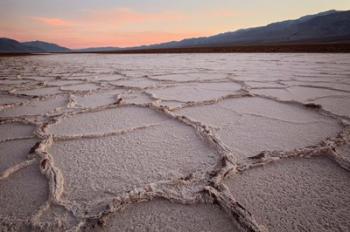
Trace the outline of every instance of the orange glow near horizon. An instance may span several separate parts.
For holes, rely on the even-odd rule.
[[[12,29],[10,30],[0,31],[1,36],[5,37],[14,38],[20,41],[37,40],[52,42],[71,48],[110,46],[123,47],[145,45],[153,44],[183,39],[191,37],[195,37],[211,35],[219,32],[224,29],[216,28],[210,31],[209,26],[207,31],[197,31],[184,27],[186,21],[193,21],[195,16],[200,18],[204,15],[214,17],[222,16],[224,18],[231,17],[233,13],[226,11],[208,11],[201,15],[188,15],[170,11],[151,13],[145,13],[139,12],[126,8],[114,8],[116,9],[98,10],[86,10],[80,18],[67,20],[62,18],[38,17],[30,17],[26,19],[31,22],[31,26],[21,30]],[[168,24],[175,28],[174,32],[168,32],[167,28]],[[149,25],[158,29],[154,30]],[[144,28],[148,30],[141,30]]]
[[[186,21],[193,21],[195,17],[209,16],[214,17],[221,17],[225,18],[232,17],[232,12],[224,11],[208,11],[201,15],[189,15],[168,11],[153,13],[146,13],[138,12],[125,8],[117,8],[105,10],[86,10],[80,18],[67,20],[68,19],[44,17],[29,17],[27,20],[31,21],[32,26],[23,30],[23,31],[27,30],[27,32],[21,32],[22,30],[12,30],[0,31],[0,34],[5,37],[14,38],[20,41],[36,40],[40,40],[52,42],[71,48],[110,46],[123,47],[153,44],[183,39],[191,37],[208,36],[219,32],[225,29],[216,28],[212,31],[208,26],[207,31],[197,31],[184,27]],[[174,32],[167,32],[167,25],[171,25],[175,28]],[[149,25],[153,25],[158,29],[153,31]],[[142,30],[144,28],[149,30]]]
[[[105,0],[110,5],[102,7],[98,0],[82,1],[53,0],[45,4],[40,1],[36,2],[26,2],[22,0],[0,1],[0,37],[7,37],[22,41],[40,40],[58,44],[70,48],[99,47],[103,46],[126,47],[153,44],[195,37],[209,36],[215,34],[249,27],[260,26],[273,22],[294,18],[334,8],[335,4],[340,9],[350,9],[350,2],[346,0],[335,0],[327,2],[316,1],[312,3],[306,3],[299,0],[285,0],[292,6],[285,9],[285,3],[276,2],[270,5],[258,0],[252,0],[254,3],[244,3],[234,0],[219,0],[215,2],[207,0],[200,0],[170,2],[155,0],[132,2]]]
[[[73,36],[65,38],[59,38],[58,40],[56,34],[50,34],[42,35],[37,37],[33,37],[29,35],[25,35],[21,33],[14,32],[10,33],[0,33],[2,35],[1,37],[11,38],[15,38],[19,41],[22,42],[34,40],[38,40],[55,43],[66,47],[76,49],[80,48],[97,47],[128,47],[161,43],[165,42],[181,40],[187,38],[206,36],[210,34],[192,33],[173,33],[154,31],[148,31],[144,32],[138,32],[122,33],[114,34],[114,36],[104,37],[97,35],[92,35],[88,37],[75,37]]]

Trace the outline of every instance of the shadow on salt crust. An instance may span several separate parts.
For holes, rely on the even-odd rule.
[[[206,204],[184,205],[170,202],[163,200],[155,200],[150,202],[137,204],[127,207],[124,211],[118,212],[108,218],[105,226],[101,227],[97,226],[93,227],[89,227],[85,230],[92,232],[104,231],[117,232],[132,231],[136,232],[140,231],[152,231],[156,232],[171,231],[175,232],[182,231],[202,232],[206,231],[219,232],[232,232],[239,231],[233,224],[231,220],[218,206]]]
[[[289,150],[306,146],[317,144],[324,139],[331,136],[335,136],[341,129],[340,125],[334,120],[321,115],[316,112],[301,107],[288,104],[284,104],[269,100],[256,97],[252,98],[228,99],[213,105],[200,106],[187,108],[177,111],[177,114],[184,115],[213,127],[215,132],[223,142],[231,148],[241,158],[255,155],[265,150]]]
[[[228,178],[225,183],[229,188],[235,198],[254,215],[258,223],[266,225],[271,232],[290,231],[350,231],[350,173],[341,168],[331,161],[323,157],[316,157],[308,159],[300,158],[285,160],[247,171],[239,175]]]

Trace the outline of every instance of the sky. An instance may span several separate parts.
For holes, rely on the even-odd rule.
[[[298,18],[305,15],[312,14],[332,9],[341,10],[350,10],[350,0],[244,0],[114,0],[0,0],[0,37],[12,38],[21,41],[41,40],[56,43],[71,48],[79,48],[108,46],[123,47],[159,43],[193,37],[209,36],[215,34],[249,27],[262,26],[272,22]]]

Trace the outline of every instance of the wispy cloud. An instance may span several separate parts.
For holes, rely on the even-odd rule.
[[[46,25],[53,26],[61,27],[62,26],[69,26],[73,25],[73,22],[68,21],[63,19],[58,18],[40,17],[32,17],[33,20]]]
[[[104,9],[84,10],[74,18],[66,19],[62,18],[40,17],[30,17],[36,23],[37,23],[53,27],[53,28],[60,27],[74,27],[80,30],[88,29],[101,31],[114,30],[126,28],[129,30],[134,26],[138,26],[141,24],[149,23],[168,24],[172,24],[184,20],[187,16],[181,12],[163,11],[150,13],[146,12],[136,11],[129,8],[114,8],[110,9]]]
[[[138,11],[128,8],[115,8],[111,9],[87,10],[85,10],[80,20],[85,23],[94,24],[99,24],[119,26],[142,23],[151,22],[175,22],[181,20],[185,18],[184,14],[179,12],[165,11],[156,12],[150,13]]]
[[[58,43],[72,47],[97,46],[106,46],[110,45],[117,46],[131,46],[164,42],[172,40],[178,40],[191,37],[203,36],[213,34],[218,31],[224,31],[221,25],[223,21],[226,21],[235,15],[233,12],[222,8],[216,9],[208,9],[194,12],[163,10],[152,12],[119,7],[108,9],[91,9],[81,10],[74,15],[69,17],[49,17],[46,15],[31,17],[32,23],[31,28],[26,28],[26,30],[32,30],[32,36],[38,39],[46,39],[52,41],[52,37]]]

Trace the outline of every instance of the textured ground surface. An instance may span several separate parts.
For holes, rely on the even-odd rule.
[[[262,231],[350,231],[350,71],[350,56],[346,54],[242,54],[86,55],[54,55],[0,58],[0,231]]]

